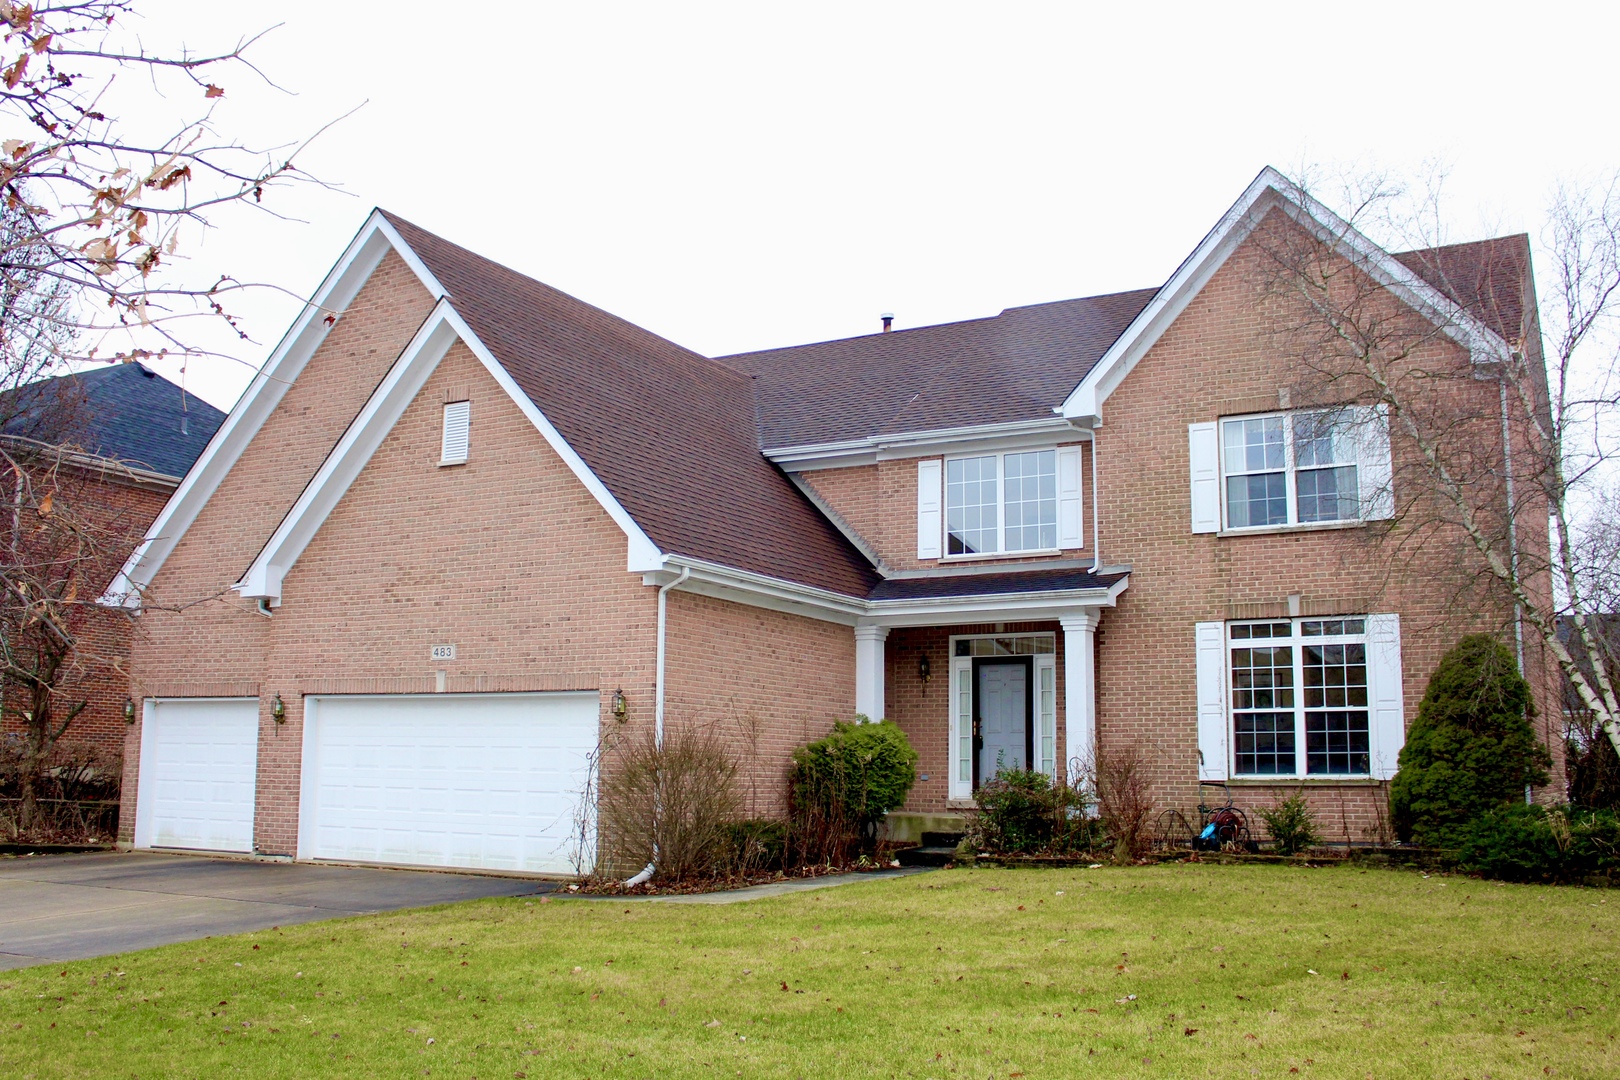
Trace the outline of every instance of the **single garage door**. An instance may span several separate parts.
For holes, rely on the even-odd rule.
[[[565,874],[576,870],[575,822],[598,736],[598,694],[574,693],[324,696],[307,698],[299,857],[408,865],[498,869]]]
[[[146,702],[141,744],[134,843],[138,847],[167,847],[237,852],[252,852],[259,707],[258,698],[154,699]]]

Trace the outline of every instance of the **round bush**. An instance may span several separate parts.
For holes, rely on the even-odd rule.
[[[830,735],[795,749],[790,779],[793,840],[799,858],[812,862],[843,861],[856,847],[868,846],[875,838],[875,823],[891,810],[901,806],[915,781],[918,756],[899,727],[889,721],[854,723],[838,721]]]
[[[1391,817],[1399,838],[1427,846],[1456,847],[1469,820],[1490,810],[1522,802],[1526,784],[1546,784],[1550,755],[1536,740],[1529,718],[1535,714],[1530,687],[1518,672],[1511,654],[1492,636],[1481,634],[1466,637],[1439,662],[1399,757],[1399,770],[1390,787]]]

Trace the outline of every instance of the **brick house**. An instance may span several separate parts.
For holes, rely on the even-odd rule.
[[[1289,409],[1290,370],[1255,328],[1252,233],[1263,222],[1329,214],[1267,169],[1162,287],[1007,310],[995,317],[715,359],[696,354],[383,212],[374,212],[164,510],[106,600],[150,608],[134,655],[132,697],[143,705],[127,745],[123,842],[369,862],[566,872],[579,789],[603,740],[668,724],[713,724],[728,734],[753,782],[756,813],[780,812],[783,770],[791,749],[855,713],[897,721],[922,755],[908,811],[970,807],[975,787],[1002,766],[1025,765],[1059,775],[1114,749],[1140,754],[1159,806],[1190,806],[1200,779],[1230,781],[1248,802],[1300,787],[1359,840],[1376,821],[1426,675],[1464,626],[1502,627],[1512,611],[1488,596],[1461,620],[1440,582],[1459,562],[1455,545],[1433,544],[1394,568],[1365,536],[1391,514],[1403,446],[1377,408]],[[1509,306],[1457,317],[1441,348],[1488,356],[1536,337],[1525,239],[1518,236],[1448,252],[1464,268],[1522,252]],[[1414,310],[1466,308],[1391,255],[1372,262]]]
[[[44,444],[62,453],[69,490],[60,495],[115,533],[137,538],[148,528],[223,421],[225,414],[137,362],[106,366],[35,382],[12,390],[5,396],[3,438],[19,443]],[[122,756],[126,737],[125,706],[133,625],[120,613],[87,611],[78,639],[82,645],[59,689],[65,701],[88,703],[64,734],[67,741],[91,745],[116,759]],[[17,720],[7,713],[3,730],[17,732]]]

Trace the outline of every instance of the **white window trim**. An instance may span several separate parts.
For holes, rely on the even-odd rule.
[[[1226,621],[1224,630],[1223,671],[1228,754],[1228,777],[1235,782],[1305,781],[1322,782],[1371,780],[1377,735],[1373,698],[1376,691],[1369,631],[1370,615],[1353,615],[1279,617],[1272,619],[1243,619]],[[1294,713],[1295,769],[1293,773],[1241,773],[1237,767],[1237,733],[1235,727],[1235,693],[1232,682],[1231,652],[1235,646],[1231,631],[1234,626],[1282,622],[1291,623],[1292,635],[1289,639],[1242,639],[1241,648],[1255,645],[1269,648],[1269,641],[1285,641],[1293,650],[1293,685],[1295,704],[1288,710]],[[1361,710],[1367,713],[1368,735],[1368,771],[1352,773],[1309,773],[1303,675],[1303,646],[1307,643],[1343,644],[1358,643],[1364,646],[1368,702]],[[1363,633],[1302,637],[1299,626],[1305,621],[1328,621],[1340,619],[1357,619],[1363,622]],[[1282,713],[1285,709],[1258,710]]]
[[[970,739],[974,688],[972,677],[973,657],[957,657],[956,642],[1013,637],[1036,637],[1053,639],[1053,652],[1037,654],[1009,654],[1009,658],[1032,656],[1034,663],[1032,692],[1033,697],[1035,765],[1055,779],[1061,779],[1058,771],[1061,764],[1056,744],[1057,680],[1056,633],[1047,631],[1028,633],[1001,633],[953,635],[948,638],[947,653],[950,661],[947,700],[947,799],[952,800],[971,800],[973,796],[971,755],[968,759],[967,779],[961,779],[962,756],[959,740],[964,738],[962,693],[967,694],[965,719],[970,728],[965,735]],[[1053,703],[1050,710],[1043,708],[1042,689],[1045,671],[1050,671],[1053,690]],[[1049,765],[1043,753],[1045,737],[1051,737],[1053,748],[1052,760]],[[969,755],[974,753],[969,743]]]
[[[1336,411],[1332,408],[1306,408],[1224,416],[1218,419],[1216,427],[1218,462],[1218,497],[1220,509],[1221,535],[1244,535],[1272,532],[1343,528],[1364,525],[1367,521],[1360,508],[1365,504],[1360,492],[1367,469],[1358,452],[1351,464],[1357,469],[1358,499],[1358,517],[1303,521],[1298,519],[1297,480],[1294,440],[1294,420],[1296,416]],[[1283,422],[1283,437],[1285,493],[1287,518],[1285,522],[1246,526],[1232,526],[1230,519],[1227,481],[1232,476],[1256,475],[1274,472],[1270,469],[1229,472],[1227,466],[1226,425],[1230,422],[1267,419],[1279,416]]]
[[[941,562],[967,562],[1042,556],[1058,556],[1065,550],[1082,550],[1084,546],[1084,482],[1082,478],[1078,530],[1079,542],[1071,549],[1062,548],[1062,462],[1055,459],[1053,475],[1058,488],[1054,501],[1057,515],[1054,522],[1054,532],[1061,543],[1051,548],[1008,549],[1006,530],[1006,490],[1004,458],[1009,455],[1050,451],[1059,456],[1066,450],[1078,450],[1078,446],[1036,445],[992,451],[966,452],[948,455],[940,459],[939,548]],[[955,554],[949,553],[949,463],[958,460],[974,460],[991,456],[996,460],[997,514],[996,534],[998,551]]]

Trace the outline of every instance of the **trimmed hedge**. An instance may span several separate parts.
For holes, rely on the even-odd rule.
[[[798,859],[813,863],[846,861],[857,849],[868,849],[875,844],[876,824],[888,812],[901,806],[916,779],[917,754],[901,729],[890,721],[853,723],[838,720],[831,733],[794,751],[790,780],[792,846]]]

